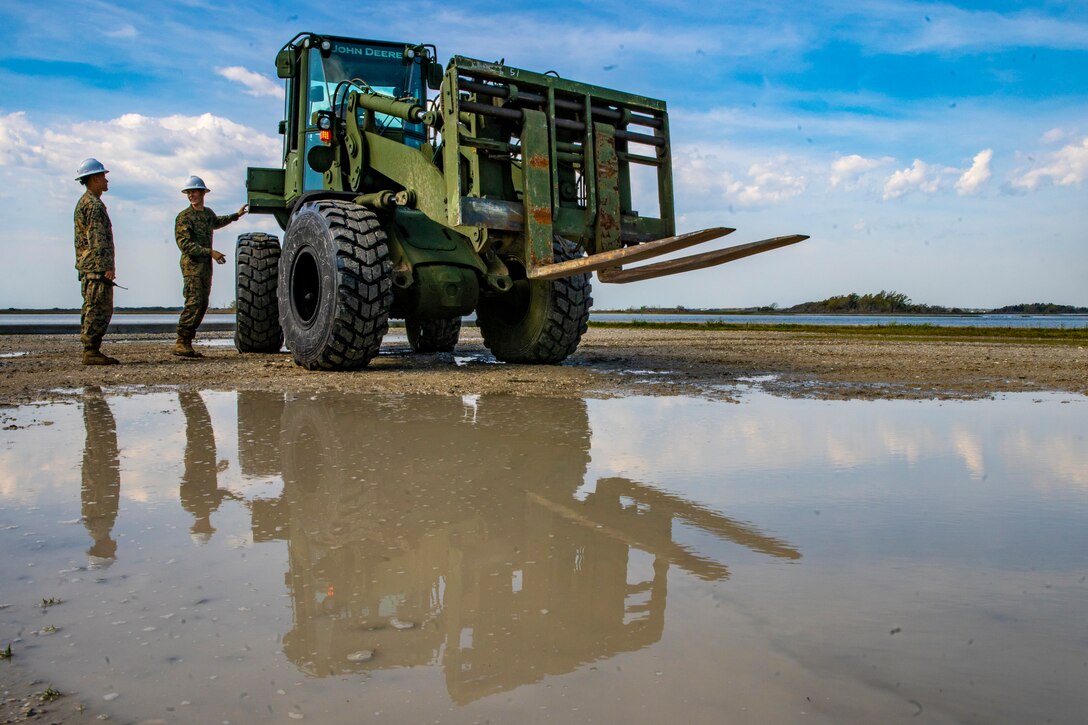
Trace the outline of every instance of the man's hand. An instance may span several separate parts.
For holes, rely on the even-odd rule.
[[[239,217],[243,216],[248,213],[248,204],[246,204],[241,207],[240,208],[237,213]]]
[[[218,251],[212,249],[211,256],[214,261],[219,264],[225,263],[226,259],[225,255]]]
[[[114,281],[116,276],[114,271],[107,271],[103,273],[104,278],[111,281]]]

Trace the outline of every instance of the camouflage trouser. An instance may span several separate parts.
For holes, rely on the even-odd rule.
[[[185,274],[183,280],[184,308],[179,318],[177,329],[177,336],[183,339],[192,340],[207,310],[210,296],[212,276],[210,264],[206,270],[202,270],[197,274]]]
[[[97,277],[92,279],[85,277],[81,280],[81,290],[83,298],[83,303],[81,311],[81,341],[85,350],[98,350],[109,325],[113,311],[113,286],[103,278]]]

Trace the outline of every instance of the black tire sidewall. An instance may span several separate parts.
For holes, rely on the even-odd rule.
[[[324,199],[305,204],[294,213],[285,235],[284,249],[281,256],[278,292],[281,324],[286,341],[297,364],[311,370],[355,370],[364,367],[378,354],[383,337],[388,329],[388,318],[393,301],[391,264],[386,233],[373,212],[348,201]],[[296,295],[311,293],[315,296],[305,304],[313,307],[309,320],[298,309]]]
[[[278,297],[280,301],[280,323],[292,354],[299,364],[305,366],[316,364],[329,344],[336,321],[337,290],[336,269],[336,248],[328,221],[313,204],[307,204],[293,216],[285,234],[284,250],[281,254],[278,285]],[[306,254],[314,259],[320,286],[316,311],[312,320],[306,321],[298,314],[293,297],[292,286],[298,260]]]

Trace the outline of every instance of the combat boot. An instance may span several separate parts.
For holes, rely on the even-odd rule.
[[[83,365],[114,365],[119,364],[119,360],[101,353],[99,349],[95,348],[89,348],[84,350],[83,355]]]
[[[190,358],[202,358],[202,354],[194,350],[191,344],[191,338],[179,336],[176,341],[173,352],[175,356]]]

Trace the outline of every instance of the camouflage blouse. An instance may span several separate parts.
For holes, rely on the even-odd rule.
[[[76,268],[81,279],[87,276],[95,277],[114,270],[114,258],[115,252],[111,222],[105,205],[100,198],[88,191],[82,195],[75,208],[74,217]]]
[[[225,216],[218,216],[210,209],[197,210],[190,206],[177,215],[175,226],[176,242],[181,252],[180,266],[184,275],[197,274],[210,268],[213,232],[237,220],[240,216],[236,213]]]

